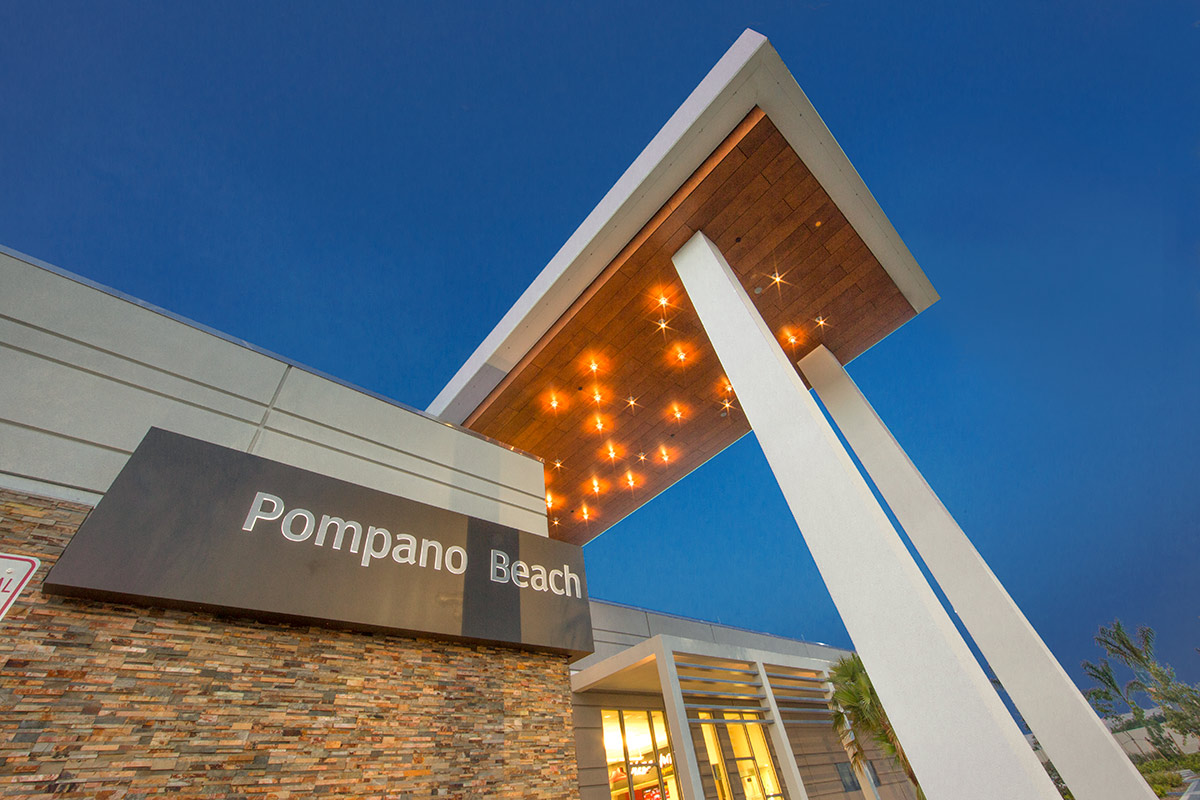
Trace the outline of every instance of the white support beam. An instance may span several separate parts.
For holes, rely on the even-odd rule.
[[[770,734],[777,758],[779,770],[791,800],[808,800],[808,795],[803,783],[779,708],[765,667],[762,661],[755,662],[763,691],[773,723],[765,726]]]
[[[1078,800],[1123,800],[1154,797],[1153,792],[1020,610],[832,352],[820,345],[798,363],[800,368],[893,512],[966,628],[1059,773]]]
[[[677,778],[683,795],[683,800],[704,800],[704,793],[693,743],[673,652],[665,644],[662,637],[656,637],[656,661],[663,698],[665,714],[670,737]]]
[[[975,800],[1058,800],[1059,796],[1032,751],[829,424],[719,250],[701,233],[696,233],[672,258],[681,280],[759,442],[814,559],[928,797],[932,800],[955,800],[967,793]]]

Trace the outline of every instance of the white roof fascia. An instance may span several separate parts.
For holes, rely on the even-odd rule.
[[[761,107],[836,203],[918,313],[937,300],[936,292],[765,36],[747,29],[688,97],[427,408],[427,412],[453,424],[462,424],[588,287],[627,244],[755,106]]]
[[[761,62],[763,67],[752,76],[758,90],[759,105],[860,236],[916,312],[920,313],[937,301],[940,297],[880,206],[776,51],[767,43]]]
[[[462,423],[599,275],[609,263],[757,103],[755,87],[748,82],[758,53],[769,44],[763,35],[746,30],[640,154],[429,406],[427,411],[447,421]]]

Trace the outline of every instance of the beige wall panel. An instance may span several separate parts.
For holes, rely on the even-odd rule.
[[[610,644],[615,644],[625,646],[630,646],[645,640],[647,637],[615,632],[604,630],[594,630],[593,635],[595,640]]]
[[[845,793],[835,763],[849,763],[849,758],[839,741],[831,726],[785,726],[802,779],[811,798],[851,798],[858,800],[862,797],[860,792]]]
[[[22,491],[27,490],[41,494],[48,493],[38,488],[3,480],[6,474],[58,486],[98,493],[105,492],[127,460],[126,454],[53,434],[20,427],[0,420],[0,484]]]
[[[412,412],[404,410],[366,394],[300,370],[292,370],[287,376],[275,405],[277,409],[304,418],[321,422],[404,452],[418,454],[428,460],[480,479],[501,484],[529,494],[544,512],[544,467],[538,460]]]
[[[594,601],[590,604],[593,629],[611,631],[634,635],[649,639],[650,633],[646,611]]]
[[[202,408],[241,419],[257,425],[262,420],[266,405],[199,382],[190,378],[147,366],[119,355],[52,334],[0,317],[0,347],[31,357],[38,357],[38,363],[30,362],[22,376],[22,382],[38,379],[51,382],[50,389],[54,389],[53,380],[70,380],[71,372],[78,372],[196,405]]]
[[[248,398],[269,402],[285,369],[281,362],[117,297],[7,255],[0,252],[0,281],[6,289],[0,293],[0,315],[8,316],[178,374],[187,375],[203,383],[224,388]]]
[[[103,493],[151,425],[243,451],[250,449],[265,457],[539,535],[547,535],[542,464],[531,457],[299,368],[169,316],[15,257],[0,252],[0,376],[0,472],[49,485]]]
[[[255,448],[256,454],[385,492],[398,495],[538,535],[546,536],[546,518],[543,511],[535,512],[470,493],[352,455],[270,430],[264,430]]]
[[[605,751],[602,727],[577,727],[575,731],[576,737],[577,758],[580,764],[596,765],[605,763]]]
[[[5,347],[0,347],[0,375],[21,377],[0,381],[0,412],[7,421],[131,453],[151,425],[238,449],[246,449],[256,426],[247,422],[59,364]],[[22,453],[13,457],[26,458],[34,454]]]
[[[581,671],[607,658],[622,652],[628,648],[629,645],[608,643],[597,640],[594,643],[594,652],[590,655],[572,663],[570,668],[574,671]]]
[[[400,450],[336,429],[328,424],[321,424],[273,410],[268,417],[264,431],[280,434],[355,456],[367,471],[385,469],[438,486],[451,487],[476,496],[545,516],[545,502],[541,495],[515,489],[496,481],[483,479],[471,474],[449,468],[417,452]],[[324,456],[320,463],[299,465],[318,472],[326,472]],[[414,416],[397,408],[394,415]],[[421,442],[409,442],[410,447],[420,448]],[[265,455],[260,445],[254,449],[257,454]]]
[[[764,634],[728,628],[717,625],[711,626],[713,638],[717,643],[800,656],[812,656],[814,648],[808,643],[771,636]],[[820,657],[826,657],[822,653]]]
[[[682,618],[655,614],[647,615],[652,636],[660,634],[709,642],[713,641],[712,625],[704,622]]]

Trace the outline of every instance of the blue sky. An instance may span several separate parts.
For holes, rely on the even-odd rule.
[[[850,366],[851,373],[1070,673],[1097,654],[1090,636],[1113,617],[1157,628],[1161,654],[1189,680],[1200,680],[1200,423],[1200,2],[875,3],[850,2],[601,4],[7,3],[0,6],[0,243],[419,408],[425,406],[741,31],[751,26],[770,38],[944,299]],[[836,644],[849,642],[755,441],[749,437],[586,548],[591,590],[598,597]]]

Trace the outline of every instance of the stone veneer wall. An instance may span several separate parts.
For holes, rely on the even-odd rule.
[[[177,797],[286,797],[304,795],[391,798],[579,798],[566,657],[416,638],[257,622],[192,612],[119,605],[46,596],[39,591],[43,577],[90,509],[85,506],[0,490],[0,552],[37,556],[43,564],[0,625],[0,796],[60,794],[93,797],[132,798],[169,793]]]

